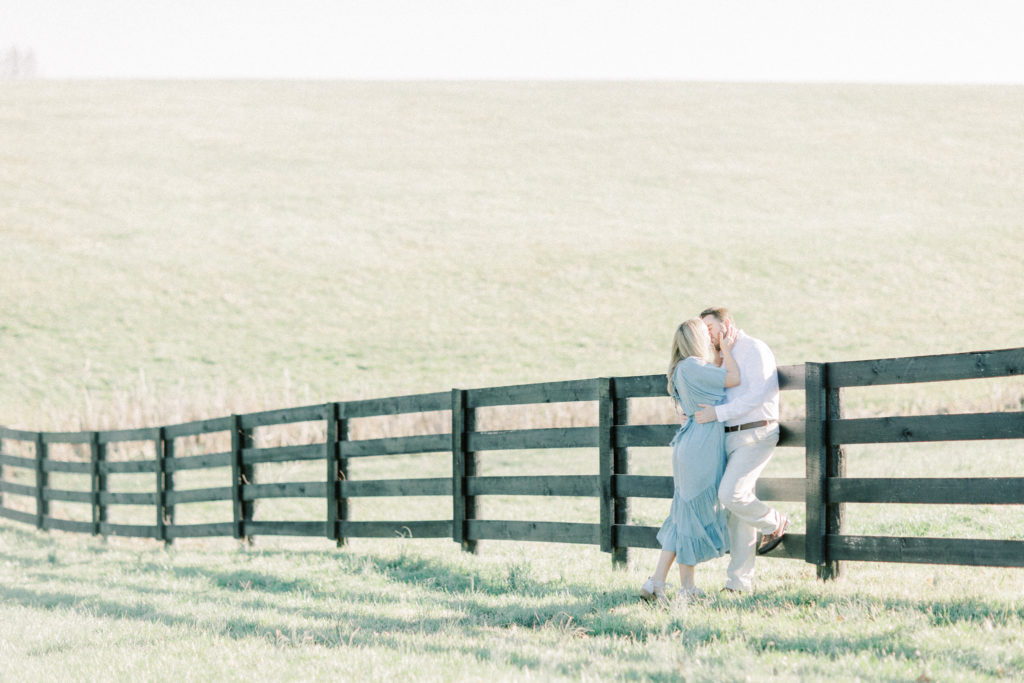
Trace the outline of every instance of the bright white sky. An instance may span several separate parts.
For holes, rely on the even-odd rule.
[[[15,47],[34,50],[40,76],[51,78],[494,79],[670,79],[674,80],[971,83],[1024,83],[1024,0],[596,0],[0,0],[0,51]]]

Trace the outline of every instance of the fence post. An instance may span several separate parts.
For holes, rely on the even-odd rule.
[[[825,421],[826,461],[825,465],[826,487],[824,494],[825,511],[824,531],[825,535],[840,535],[844,530],[845,504],[830,502],[827,488],[828,478],[846,477],[846,461],[844,449],[841,445],[830,445],[831,421],[843,418],[843,409],[841,388],[832,386],[830,367],[827,363],[825,369],[826,404]],[[823,580],[831,580],[841,578],[845,572],[845,562],[832,560],[828,555],[826,546],[825,562],[817,566],[817,576]]]
[[[614,516],[614,525],[625,525],[629,523],[629,499],[625,497],[617,497],[617,491],[614,485],[614,477],[618,475],[628,475],[630,470],[629,465],[629,449],[622,447],[614,447],[613,476]],[[616,389],[616,385],[613,379],[612,390],[612,396],[614,408],[613,425],[627,425],[629,421],[628,399],[618,397]],[[628,548],[613,545],[612,556],[613,567],[624,568],[628,567]],[[615,431],[613,426],[612,444],[615,445]],[[617,543],[617,539],[613,537],[613,543]]]
[[[0,487],[0,508],[6,507],[6,502],[5,491],[2,485]],[[3,461],[0,461],[0,485],[4,480],[5,474]],[[2,434],[5,428],[0,427],[0,454],[3,454],[3,438]]]
[[[44,490],[48,483],[48,475],[45,470],[44,463],[46,459],[47,451],[47,446],[44,442],[42,433],[37,433],[35,443],[36,487],[36,525],[38,529],[44,529],[44,519],[48,514],[48,504],[44,497]]]
[[[327,463],[327,505],[328,513],[327,538],[335,540],[338,548],[346,546],[346,540],[342,534],[341,527],[348,517],[347,500],[344,495],[343,483],[347,478],[347,464],[344,458],[343,445],[347,437],[348,425],[344,415],[344,405],[335,402],[326,404],[325,411],[327,426],[325,443]]]
[[[167,542],[166,525],[166,468],[165,437],[164,428],[160,427],[157,431],[157,437],[153,440],[156,463],[156,522],[157,540]]]
[[[161,428],[164,456],[164,488],[163,503],[165,524],[173,526],[175,522],[175,507],[173,503],[169,504],[168,500],[172,498],[175,489],[174,482],[174,474],[175,438],[167,439],[165,431]],[[165,532],[165,546],[173,545],[173,537],[167,537]]]
[[[107,520],[107,512],[101,496],[106,489],[106,475],[102,470],[102,465],[106,457],[106,444],[99,443],[99,432],[93,431],[90,435],[90,441],[92,493],[92,507],[93,535],[103,535],[103,525]]]
[[[827,407],[826,402],[825,365],[820,363],[805,363],[806,418],[806,484],[805,501],[806,523],[805,560],[820,567],[826,564],[827,552],[825,535],[827,467],[828,450],[827,445],[826,423]]]
[[[253,543],[252,535],[245,533],[246,522],[253,521],[253,505],[243,500],[244,486],[254,483],[253,467],[244,465],[243,452],[245,448],[251,447],[253,442],[251,434],[243,429],[241,415],[232,415],[232,491],[234,526],[234,538],[238,539],[249,545]]]
[[[613,380],[609,378],[600,378],[595,380],[597,391],[599,416],[598,443],[600,494],[600,551],[612,553],[615,535],[613,526],[614,522],[614,446],[613,435],[615,411],[613,387]]]
[[[466,478],[476,475],[476,455],[468,450],[468,435],[475,428],[475,417],[474,410],[466,406],[468,393],[464,390],[452,389],[452,442],[453,464],[453,519],[452,524],[453,540],[461,544],[462,550],[473,553],[478,552],[478,542],[468,538],[468,520],[476,518],[475,498],[466,494]]]

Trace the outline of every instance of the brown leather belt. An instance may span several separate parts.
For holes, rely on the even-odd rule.
[[[763,420],[734,426],[726,426],[724,429],[725,432],[733,432],[743,430],[752,429],[773,424],[774,424],[774,420]]]

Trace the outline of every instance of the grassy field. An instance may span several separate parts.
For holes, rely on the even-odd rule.
[[[769,342],[782,364],[1015,347],[1024,339],[1024,288],[1016,286],[1024,244],[1024,88],[630,83],[249,83],[11,82],[0,91],[0,226],[5,258],[0,274],[0,423],[31,428],[122,427],[299,403],[492,385],[662,371],[673,326],[710,303],[730,304],[747,330]]]
[[[394,680],[560,680],[987,680],[1019,677],[1024,670],[1019,640],[1024,623],[1024,575],[1006,570],[858,565],[856,580],[824,585],[806,564],[783,560],[762,562],[761,591],[751,596],[714,596],[703,604],[653,609],[636,600],[637,580],[653,561],[653,550],[640,555],[644,567],[619,573],[595,549],[485,543],[481,556],[469,556],[444,541],[357,541],[347,550],[317,548],[237,550],[216,545],[170,551],[131,543],[43,535],[0,523],[0,621],[0,676],[7,680]],[[724,573],[718,560],[701,569],[701,576]]]
[[[326,401],[493,385],[663,371],[672,327],[710,303],[730,305],[746,330],[768,341],[781,364],[1024,346],[1024,289],[1019,286],[1024,234],[1024,88],[630,83],[106,83],[14,82],[0,84],[0,389],[0,424],[31,429],[128,428]],[[639,606],[634,593],[655,559],[654,551],[633,551],[628,571],[616,572],[594,547],[484,542],[481,556],[467,556],[448,540],[357,540],[340,552],[321,540],[257,539],[256,548],[239,552],[230,541],[189,541],[167,551],[150,543],[45,534],[0,521],[0,680],[413,678],[418,679],[981,679],[1024,676],[1019,644],[1024,576],[1019,570],[857,564],[843,582],[821,585],[802,561],[764,561],[756,595],[660,611]],[[1024,442],[849,447],[851,476],[1024,476]],[[1022,506],[850,506],[850,533],[1024,539]],[[1024,410],[1022,378],[847,391],[851,415]],[[480,474],[595,474],[593,451],[484,454]],[[596,501],[564,498],[538,502],[488,496],[481,513],[491,518],[595,521]],[[407,456],[354,462],[356,478],[450,475],[445,456]],[[358,500],[353,519],[451,516],[450,499]],[[484,428],[588,424],[589,407],[530,419],[513,410],[483,416]],[[258,503],[257,519],[323,519],[322,501],[283,499]],[[366,422],[364,436],[445,430],[443,413],[419,421]],[[259,482],[319,480],[322,466],[259,466]],[[177,508],[183,523],[229,519],[227,504],[198,503]],[[665,449],[634,449],[634,473],[669,474]],[[803,476],[802,452],[780,448],[767,476]],[[228,485],[230,471],[180,474],[179,489]],[[631,510],[636,523],[660,524],[668,501],[638,500]],[[258,435],[265,444],[314,442],[318,427]],[[148,508],[124,505],[111,521],[151,523]],[[152,475],[118,475],[117,490],[150,490]],[[642,413],[647,422],[667,421],[668,403],[651,400]],[[716,589],[725,570],[720,561],[700,570],[701,583]],[[89,506],[54,503],[54,513],[86,520]],[[54,487],[86,488],[81,477],[53,474]],[[7,494],[7,504],[30,511],[33,499]],[[31,484],[31,473],[11,468],[6,479]],[[81,458],[73,448],[53,448],[56,459]],[[783,415],[797,417],[802,407],[789,398]],[[802,528],[802,505],[786,507]],[[113,458],[146,457],[129,449]]]

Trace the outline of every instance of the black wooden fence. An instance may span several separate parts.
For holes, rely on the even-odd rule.
[[[299,407],[144,429],[63,433],[0,429],[0,444],[20,441],[34,443],[34,458],[0,452],[0,516],[46,529],[155,539],[170,543],[176,538],[222,536],[247,539],[255,535],[322,536],[343,544],[346,538],[405,535],[421,538],[452,538],[470,552],[484,539],[595,544],[623,565],[629,547],[656,548],[656,527],[630,525],[630,498],[672,498],[672,477],[631,475],[629,449],[668,445],[678,425],[631,425],[629,399],[665,396],[663,374],[475,389]],[[805,392],[806,420],[782,422],[779,446],[806,450],[805,478],[761,478],[756,491],[763,500],[801,502],[806,506],[806,534],[790,533],[772,556],[803,559],[816,565],[822,579],[837,576],[845,560],[1024,566],[1024,541],[853,536],[844,534],[843,503],[1024,504],[1024,478],[846,478],[844,444],[1023,438],[1024,412],[846,419],[840,402],[841,388],[1020,375],[1024,370],[1024,347],[1000,351],[779,367],[782,392]],[[572,448],[597,449],[599,475],[478,477],[477,456],[485,451]],[[483,519],[477,515],[476,497],[495,494],[522,496],[582,496],[600,499],[600,518],[591,524]],[[600,424],[588,427],[477,431],[476,410],[481,407],[595,401]],[[350,499],[376,496],[451,496],[453,515],[445,520],[352,521],[347,513]],[[348,463],[353,458],[416,453],[451,453],[452,477],[363,480],[349,478]],[[451,433],[350,440],[349,419],[451,410]],[[272,498],[326,498],[327,519],[314,521],[268,521],[254,519],[255,500]],[[326,437],[323,444],[254,448],[253,432],[257,427],[323,420]],[[318,481],[256,484],[256,464],[321,460],[325,476]],[[181,524],[175,521],[175,506],[204,501],[232,501],[232,517],[215,523]],[[231,467],[231,486],[195,489],[176,489],[175,474],[188,470]],[[230,434],[230,451],[180,457],[174,453],[179,438],[218,433]],[[144,493],[113,492],[107,476],[120,473],[152,473],[154,490]],[[107,510],[116,505],[153,506],[152,525],[109,523]],[[108,446],[120,442],[152,443],[152,459],[108,462]],[[63,519],[50,515],[50,501],[67,501],[91,506],[91,522]],[[87,463],[47,458],[52,444],[88,444],[91,457]],[[48,485],[50,472],[72,473],[90,478],[89,490],[58,490]],[[35,472],[34,486],[6,481],[4,468],[23,468]],[[34,514],[7,507],[4,493],[35,498]]]

